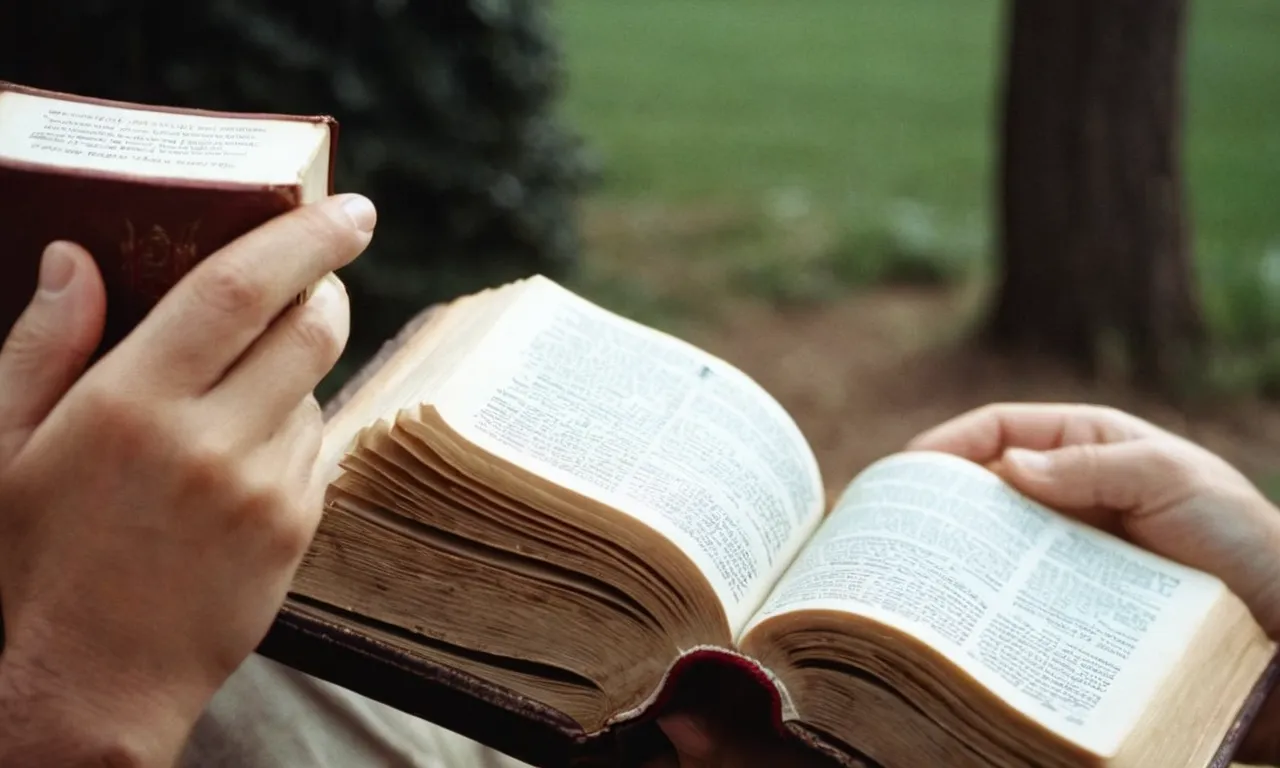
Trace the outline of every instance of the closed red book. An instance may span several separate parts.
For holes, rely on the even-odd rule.
[[[282,213],[330,194],[338,125],[332,117],[220,112],[135,104],[54,92],[0,82],[0,321],[0,338],[7,334],[35,290],[41,251],[55,239],[79,243],[94,255],[108,290],[108,320],[101,349],[105,350],[121,340],[193,265],[239,236]]]

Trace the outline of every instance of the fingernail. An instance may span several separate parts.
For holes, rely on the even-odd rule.
[[[1040,452],[1017,448],[1009,448],[1004,455],[1005,464],[1012,464],[1025,471],[1036,472],[1043,472],[1049,469],[1050,461],[1048,456]]]
[[[346,194],[339,199],[343,211],[351,220],[358,230],[365,232],[372,232],[376,224],[377,216],[375,207],[369,199],[361,195],[355,194]]]
[[[55,242],[47,246],[42,255],[39,271],[38,286],[41,293],[51,297],[57,295],[67,287],[71,281],[75,271],[75,261],[68,245],[60,242]]]

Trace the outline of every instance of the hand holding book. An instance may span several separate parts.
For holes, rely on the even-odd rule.
[[[4,645],[0,663],[0,765],[172,764],[193,723],[211,696],[267,632],[318,520],[323,487],[312,474],[322,421],[311,391],[336,360],[346,340],[349,310],[341,284],[329,274],[361,253],[370,239],[374,213],[367,200],[347,196],[293,211],[236,240],[192,269],[139,326],[86,372],[83,367],[103,331],[106,296],[94,259],[80,247],[57,242],[45,251],[38,292],[14,325],[0,354],[0,584],[3,588]],[[320,281],[306,304],[291,306],[298,293]]]
[[[0,476],[0,559],[11,647],[0,657],[0,728],[41,692],[41,657],[56,654],[64,691],[53,702],[91,707],[110,721],[93,745],[154,752],[200,697],[175,694],[174,679],[207,693],[289,592],[260,653],[537,763],[558,765],[606,754],[622,737],[639,733],[695,671],[719,666],[743,672],[769,697],[772,725],[846,765],[1221,766],[1275,680],[1274,509],[1219,460],[1127,416],[1057,418],[1054,409],[986,409],[885,457],[829,498],[811,445],[778,402],[731,363],[599,307],[538,276],[461,298],[410,326],[327,408],[316,481],[309,483],[314,404],[303,396],[335,356],[322,321],[308,319],[332,292],[276,317],[296,293],[356,255],[369,228],[342,216],[336,203],[294,210],[330,190],[336,125],[328,118],[217,115],[118,105],[0,85],[0,170],[15,279],[0,283],[0,327],[7,333],[36,283],[37,255],[51,240],[71,240],[87,247],[105,280],[63,289],[84,299],[62,327],[36,302],[11,335],[0,369],[39,371],[43,389],[1,388],[10,464]],[[796,742],[718,740],[663,721],[688,758],[798,754]],[[98,327],[106,355],[73,385]],[[46,725],[96,723],[57,707],[44,712]],[[308,226],[341,222],[346,238],[306,237]],[[26,341],[61,328],[62,354]],[[31,746],[32,718],[4,746]],[[77,744],[70,733],[47,732],[45,747]],[[324,517],[316,524],[312,492],[324,487]],[[141,701],[163,715],[127,719]]]
[[[1218,576],[1248,605],[1261,626],[1273,637],[1280,636],[1280,516],[1273,505],[1240,472],[1206,449],[1128,414],[1109,408],[1085,405],[1004,404],[985,407],[956,418],[914,439],[913,449],[945,451],[993,468],[1015,488],[1049,506],[1125,537],[1151,551]]]
[[[1128,414],[1106,407],[1060,404],[996,404],[963,414],[922,434],[910,443],[910,449],[947,452],[993,468],[1009,483],[1037,501],[1078,516],[1092,524],[1127,536],[1143,547],[1222,577],[1244,600],[1261,624],[1275,636],[1280,626],[1280,514],[1251,483],[1222,459],[1197,445]],[[693,768],[704,765],[743,766],[762,764],[760,755],[769,755],[768,765],[823,766],[824,760],[758,728],[735,728],[740,715],[712,710],[672,713],[659,720],[677,755],[654,761],[645,768]],[[1271,765],[1280,760],[1280,696],[1272,696],[1236,755],[1243,762]]]
[[[1219,577],[1152,552],[1031,499],[990,467],[944,450],[913,450],[885,457],[860,472],[837,496],[827,497],[812,449],[782,407],[741,371],[695,347],[610,313],[544,278],[535,277],[459,299],[412,324],[331,404],[321,459],[330,479],[325,515],[264,653],[542,765],[595,755],[662,713],[686,675],[708,663],[735,666],[773,694],[773,725],[846,764],[1017,766],[1219,766],[1274,679],[1275,643]]]
[[[1127,538],[1149,550],[1221,578],[1246,604],[1262,628],[1273,638],[1280,638],[1280,513],[1241,473],[1210,451],[1133,416],[1110,408],[1087,405],[1035,404],[1003,404],[984,407],[955,418],[915,438],[911,449],[945,451],[993,468],[1013,486],[1037,501]],[[1237,755],[1240,760],[1268,765],[1280,760],[1280,697],[1273,693]]]

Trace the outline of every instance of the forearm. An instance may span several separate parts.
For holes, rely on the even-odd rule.
[[[48,768],[170,768],[175,761],[185,735],[176,731],[177,723],[131,716],[132,707],[122,700],[119,707],[97,706],[74,691],[60,689],[54,670],[22,670],[0,658],[0,768],[26,768],[33,765]]]

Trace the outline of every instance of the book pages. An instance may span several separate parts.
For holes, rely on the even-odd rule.
[[[13,91],[0,92],[0,157],[49,165],[116,173],[146,175],[201,181],[290,184],[302,181],[300,174],[311,165],[322,142],[327,147],[329,126],[312,121],[253,118],[166,111],[59,99]]]
[[[436,408],[453,429],[479,447],[566,488],[634,516],[677,545],[693,559],[720,597],[733,631],[743,624],[820,521],[824,509],[823,490],[815,457],[790,417],[748,376],[695,347],[605,311],[544,279],[535,277],[536,286],[509,311],[436,398]]]
[[[823,608],[861,614],[911,633],[937,650],[1007,702],[1045,726],[1099,754],[1111,754],[1134,725],[1165,674],[1176,667],[1194,633],[1225,588],[1217,579],[1168,561],[1039,506],[981,467],[951,456],[909,452],[880,461],[854,480],[816,535],[747,627],[747,631],[779,613]]]

